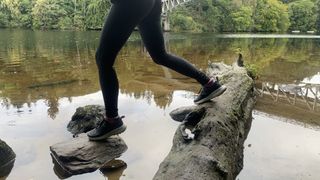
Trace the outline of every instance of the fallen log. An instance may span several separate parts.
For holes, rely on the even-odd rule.
[[[210,65],[209,72],[213,76],[217,75],[222,83],[228,88],[224,94],[210,102],[197,106],[186,107],[177,109],[170,114],[173,119],[183,122],[177,130],[173,139],[173,145],[169,153],[160,166],[154,177],[155,180],[177,179],[190,180],[200,179],[203,180],[218,180],[222,179],[231,180],[236,178],[243,166],[243,145],[251,126],[252,116],[252,110],[255,103],[254,86],[253,81],[248,75],[246,69],[237,65],[230,66],[220,63]],[[187,133],[183,132],[188,127],[193,133],[193,137],[186,137]]]

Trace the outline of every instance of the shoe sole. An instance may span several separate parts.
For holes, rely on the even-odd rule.
[[[205,98],[202,99],[196,102],[193,102],[198,105],[208,101],[214,98],[219,96],[225,92],[227,88],[225,86],[221,86],[221,87],[214,91]]]
[[[123,133],[126,129],[126,125],[123,124],[123,125],[118,128],[115,129],[101,136],[97,137],[89,137],[89,140],[95,141],[100,140],[104,140],[114,135],[117,135]]]

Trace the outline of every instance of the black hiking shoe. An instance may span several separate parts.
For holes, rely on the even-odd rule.
[[[213,85],[207,86],[203,86],[201,90],[200,91],[199,95],[195,98],[194,103],[197,104],[201,104],[210,100],[213,98],[217,97],[224,93],[227,88],[224,86],[219,84],[218,79],[217,79],[211,84]]]
[[[109,120],[112,120],[112,123],[106,120],[102,120],[95,129],[92,130],[87,133],[87,135],[89,138],[89,140],[95,141],[107,139],[108,137],[119,134],[125,131],[126,130],[126,126],[123,124],[122,119],[125,116],[120,117],[118,116]]]

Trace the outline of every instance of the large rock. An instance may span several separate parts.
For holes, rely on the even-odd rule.
[[[111,137],[103,141],[89,141],[87,136],[84,134],[82,134],[77,137],[65,142],[58,143],[50,147],[51,155],[53,159],[54,165],[54,170],[57,175],[58,176],[63,179],[74,175],[92,172],[100,168],[105,164],[119,157],[127,150],[127,146],[121,138],[117,136]]]
[[[16,158],[16,154],[14,152],[5,142],[0,139],[0,178],[5,177],[9,175],[14,165],[15,159]]]
[[[252,111],[255,101],[253,80],[247,74],[247,70],[236,65],[230,66],[219,63],[217,64],[210,64],[209,74],[219,76],[220,82],[227,87],[226,92],[212,101],[198,106],[184,107],[172,112],[171,116],[175,119],[183,122],[177,130],[174,136],[172,149],[160,165],[159,169],[153,179],[160,180],[174,179],[193,180],[197,179],[206,180],[235,179],[243,167],[243,145],[251,126],[252,116]],[[186,134],[182,131],[186,128],[186,124],[192,125],[190,128],[193,133],[193,138],[185,138]]]
[[[77,108],[75,113],[72,117],[71,121],[68,123],[67,127],[68,131],[75,135],[82,133],[85,133],[95,128],[99,122],[103,120],[105,117],[105,109],[103,106],[97,105],[88,105],[86,106]]]

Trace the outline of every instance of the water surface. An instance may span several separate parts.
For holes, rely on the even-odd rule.
[[[314,92],[319,92],[320,52],[320,43],[319,36],[315,36],[267,35],[229,35],[173,33],[165,34],[168,51],[183,57],[205,71],[209,62],[224,62],[231,65],[237,57],[237,52],[242,51],[246,63],[255,66],[259,73],[256,88],[261,91],[256,107],[252,128],[245,145],[244,168],[238,179],[287,179],[320,179],[320,169],[317,168],[320,163],[320,130],[319,93],[314,96],[310,92],[305,100],[298,94],[293,105],[294,93],[280,94],[276,102],[271,94],[276,95],[279,86],[300,85],[305,93],[307,83]],[[53,165],[50,157],[49,146],[72,138],[71,134],[66,130],[66,126],[77,107],[92,104],[103,104],[98,79],[94,56],[98,41],[99,32],[78,32],[11,30],[0,30],[0,138],[4,140],[13,148],[17,155],[16,163],[8,179],[58,179],[52,169]],[[101,179],[105,176],[118,179],[110,176],[121,176],[121,179],[151,179],[170,149],[174,132],[178,125],[168,115],[172,109],[191,104],[199,86],[195,81],[153,63],[143,47],[138,35],[134,34],[119,54],[115,65],[120,83],[119,112],[126,116],[125,122],[129,128],[122,136],[130,149],[120,158],[129,165],[122,173],[104,175],[98,171],[88,174],[71,177],[71,179]],[[271,86],[267,90],[261,90],[266,83]]]

